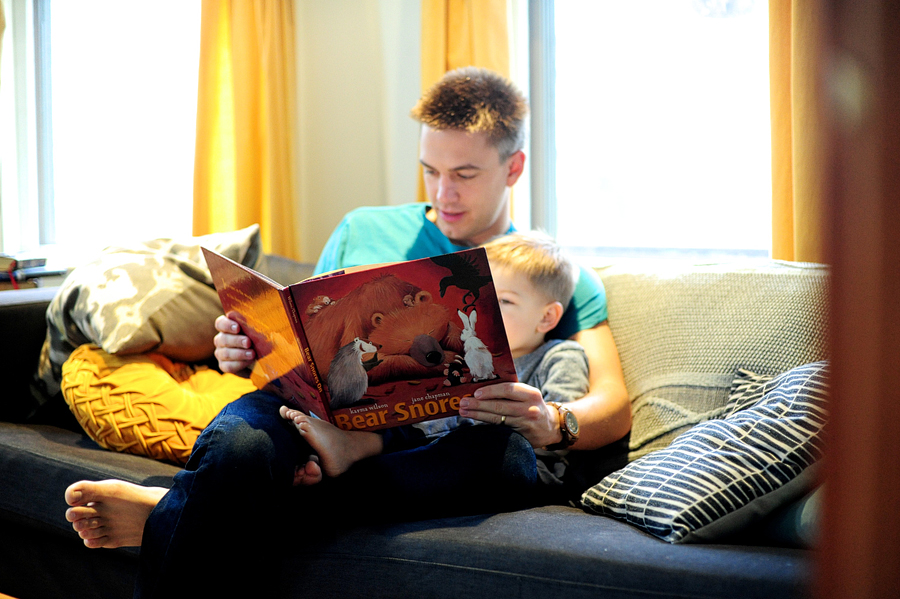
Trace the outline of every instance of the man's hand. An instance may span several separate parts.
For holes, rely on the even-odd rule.
[[[500,383],[480,388],[474,393],[474,397],[463,398],[460,404],[460,415],[493,424],[501,424],[512,428],[524,436],[534,448],[538,448],[560,442],[562,437],[559,426],[559,415],[557,410],[545,404],[540,390],[523,383]]]
[[[255,359],[255,355],[250,338],[242,333],[238,322],[224,315],[220,315],[215,322],[215,327],[218,332],[214,338],[214,344],[216,348],[214,354],[222,371],[228,373],[238,373],[250,367]]]

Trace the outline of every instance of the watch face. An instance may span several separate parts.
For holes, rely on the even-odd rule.
[[[579,431],[579,427],[577,419],[573,413],[568,410],[565,415],[565,423],[566,427],[572,435],[577,435]]]

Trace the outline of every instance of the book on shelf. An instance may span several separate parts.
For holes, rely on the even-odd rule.
[[[43,267],[46,265],[46,258],[37,256],[20,255],[16,256],[0,253],[0,271],[9,273],[12,270],[29,269]]]
[[[59,273],[47,271],[45,266],[47,258],[21,255],[15,256],[0,253],[0,290],[38,287],[39,283],[34,279]]]
[[[250,337],[257,358],[249,376],[256,386],[281,397],[286,404],[347,430],[376,430],[459,414],[459,401],[484,385],[517,380],[486,255],[482,248],[405,262],[341,270],[284,286],[249,268],[205,248],[203,252],[226,315],[238,322],[244,334]]]
[[[38,266],[40,267],[20,268],[15,268],[11,270],[0,271],[0,281],[4,281],[8,282],[13,281],[25,281],[64,275],[68,272],[64,269],[55,269]]]

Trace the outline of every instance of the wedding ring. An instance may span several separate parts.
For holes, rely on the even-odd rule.
[[[500,421],[499,425],[505,425],[506,417],[506,415],[502,415]]]

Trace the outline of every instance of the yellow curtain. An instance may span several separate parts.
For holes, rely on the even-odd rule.
[[[294,222],[295,188],[294,137],[296,133],[295,70],[293,2],[288,0],[202,0],[201,41],[194,189],[194,235],[233,230],[259,222],[264,251],[298,259],[298,244]]]
[[[3,38],[6,25],[4,5],[2,0],[0,0],[0,58],[2,58]],[[0,83],[2,83],[2,79],[0,79]]]
[[[821,43],[822,19],[820,3],[812,0],[769,0],[770,43],[770,97],[771,101],[773,194],[772,207],[772,257],[778,259],[817,262],[824,262],[823,232],[823,140],[821,114],[818,104],[820,94],[817,77],[820,60],[819,51]]]
[[[422,0],[422,28],[421,75],[423,91],[427,90],[448,71],[467,66],[475,66],[489,69],[507,77],[510,69],[507,0]],[[419,201],[426,201],[424,186],[420,175],[418,193]]]

